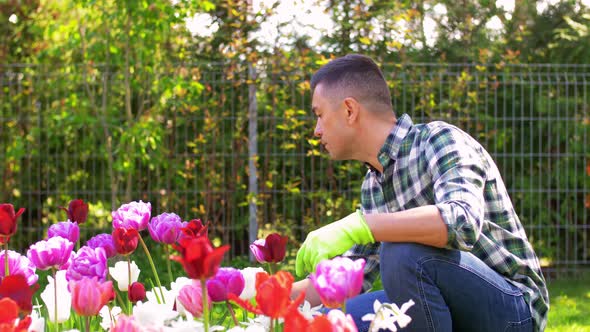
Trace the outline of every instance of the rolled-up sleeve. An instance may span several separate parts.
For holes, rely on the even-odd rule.
[[[431,135],[426,150],[426,154],[429,161],[434,190],[435,205],[438,209],[447,228],[448,235],[447,248],[470,251],[480,236],[482,223],[484,215],[484,205],[485,163],[480,159],[480,154],[473,150],[472,145],[465,142],[466,137],[461,133],[450,128],[445,128]]]

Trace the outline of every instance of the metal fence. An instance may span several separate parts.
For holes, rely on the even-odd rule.
[[[96,66],[77,66],[52,69],[18,65],[0,66],[0,173],[2,180],[1,200],[28,208],[14,245],[22,250],[41,237],[49,224],[66,218],[58,209],[72,198],[82,198],[91,204],[91,220],[82,233],[83,239],[108,228],[109,212],[129,199],[152,202],[152,216],[166,211],[175,212],[186,220],[198,217],[212,222],[212,235],[232,245],[232,256],[247,254],[252,230],[263,233],[275,229],[291,236],[293,246],[304,239],[305,231],[343,215],[359,204],[361,184],[365,169],[356,162],[330,162],[311,138],[315,121],[309,112],[310,97],[307,83],[311,72],[302,67],[291,71],[265,65],[256,68],[256,78],[244,64],[175,64],[154,72],[135,71],[131,81],[118,69]],[[408,113],[415,122],[442,120],[458,125],[480,141],[494,157],[504,177],[516,209],[548,273],[576,272],[590,266],[589,234],[590,176],[588,129],[590,122],[590,66],[528,64],[524,65],[410,64],[384,66],[397,114]]]

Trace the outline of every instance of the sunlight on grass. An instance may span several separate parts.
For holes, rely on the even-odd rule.
[[[551,308],[549,314],[548,326],[546,332],[590,332],[590,278],[586,278],[582,280],[562,280],[548,283],[550,295]]]

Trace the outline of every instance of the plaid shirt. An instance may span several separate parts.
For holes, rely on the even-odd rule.
[[[362,185],[361,200],[363,214],[388,213],[428,205],[436,205],[448,229],[448,248],[471,252],[521,290],[530,308],[537,330],[542,331],[546,324],[549,301],[548,294],[538,260],[515,211],[495,163],[490,156],[478,142],[460,129],[441,121],[414,125],[408,115],[403,115],[386,140],[378,155],[378,160],[384,166],[382,174],[370,166]],[[353,258],[362,257],[366,259],[364,291],[368,291],[379,274],[379,243],[364,246],[356,245],[343,255]]]

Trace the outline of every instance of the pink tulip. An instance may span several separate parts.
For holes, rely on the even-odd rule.
[[[112,221],[113,228],[135,228],[138,232],[147,228],[151,213],[151,203],[145,203],[140,200],[139,202],[134,201],[120,206],[117,210],[112,212],[112,216],[113,222]]]
[[[357,327],[351,315],[347,314],[345,315],[342,311],[338,310],[331,310],[327,315],[327,317],[330,322],[332,326],[332,331],[345,332],[358,332]]]
[[[133,316],[130,317],[123,314],[120,314],[117,318],[115,325],[111,327],[110,332],[140,332],[144,331],[140,324],[135,320]]]
[[[201,287],[199,282],[193,282],[192,284],[184,286],[180,291],[177,298],[184,308],[194,316],[198,317],[202,316],[203,312],[202,299],[202,292]],[[207,296],[208,302],[208,306],[211,307],[211,300],[209,296]]]
[[[114,298],[114,292],[111,281],[101,282],[100,283],[96,277],[91,278],[85,277],[78,281],[73,280],[68,283],[72,294],[72,307],[77,314],[83,316],[93,316],[98,315],[100,309]]]
[[[359,259],[355,261],[345,257],[337,257],[333,259],[321,261],[317,266],[316,271],[310,277],[314,286],[318,293],[323,304],[329,308],[337,308],[342,306],[346,300],[352,298],[360,293],[364,276],[363,270],[365,265],[364,259]]]

